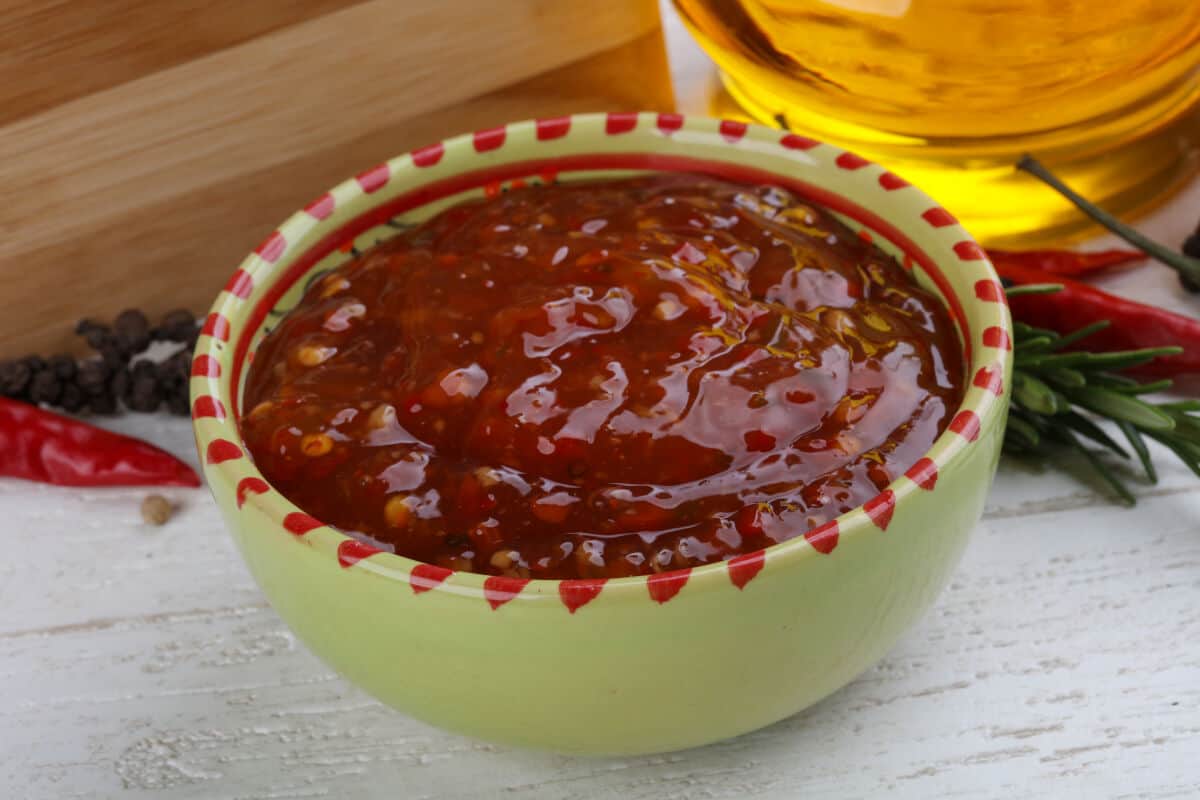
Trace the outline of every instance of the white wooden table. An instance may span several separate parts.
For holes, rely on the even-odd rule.
[[[298,643],[264,600],[241,563],[205,490],[169,492],[182,508],[164,528],[147,528],[139,518],[140,490],[77,491],[0,480],[0,784],[0,798],[438,798],[654,798],[854,798],[881,794],[917,798],[1156,798],[1200,796],[1200,482],[1159,451],[1162,479],[1154,488],[1138,483],[1136,510],[1115,506],[1095,483],[1005,460],[965,560],[935,608],[878,666],[815,708],[760,732],[697,750],[652,757],[595,760],[516,751],[448,735],[382,707],[332,673]],[[1107,281],[1111,287],[1144,300],[1200,314],[1200,300],[1184,297],[1165,268],[1148,267]],[[112,426],[152,440],[194,461],[188,423],[164,418],[127,417]],[[1176,244],[1200,215],[1199,182],[1142,227]],[[705,69],[692,51],[681,62],[703,80]],[[672,26],[672,46],[690,47]]]

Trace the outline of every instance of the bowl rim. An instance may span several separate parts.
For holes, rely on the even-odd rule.
[[[719,585],[742,589],[768,562],[798,562],[831,554],[840,539],[871,529],[886,528],[895,507],[912,493],[933,491],[939,473],[953,465],[980,435],[1002,421],[1007,404],[1002,398],[1011,368],[1012,326],[1002,286],[982,247],[939,204],[895,174],[845,149],[800,135],[742,121],[649,112],[600,112],[524,121],[456,136],[403,154],[344,181],[291,216],[245,258],[211,307],[194,353],[191,384],[193,427],[200,459],[213,491],[217,481],[241,510],[243,504],[255,506],[279,532],[315,548],[343,569],[352,567],[404,583],[418,593],[432,589],[487,600],[493,610],[512,599],[557,595],[572,613],[599,593],[635,592],[661,604],[684,588]],[[963,339],[963,397],[947,428],[910,468],[871,500],[814,529],[774,545],[717,562],[653,574],[617,578],[527,579],[451,570],[372,547],[306,514],[277,491],[254,466],[240,433],[237,389],[250,344],[264,317],[231,323],[229,311],[261,289],[278,287],[290,272],[306,274],[319,257],[304,267],[304,259],[350,224],[330,218],[336,199],[358,198],[403,175],[408,195],[432,184],[420,172],[452,153],[459,161],[500,148],[506,141],[538,142],[581,129],[587,131],[570,153],[595,154],[597,137],[632,134],[623,141],[646,141],[638,136],[706,138],[705,143],[728,146],[731,171],[769,173],[775,183],[807,185],[806,195],[840,213],[854,208],[858,221],[902,250],[936,283]],[[775,170],[748,168],[738,149],[773,148],[833,174],[872,175],[881,195],[901,191],[912,216],[896,223],[832,189],[814,187]],[[956,292],[940,271],[945,267],[976,270],[973,298]],[[905,233],[921,226],[938,229],[938,248],[918,248]],[[658,166],[673,163],[660,146],[637,151]],[[284,291],[257,299],[256,306],[271,311]],[[385,205],[377,201],[356,214],[350,223],[365,219]],[[453,177],[471,173],[471,163],[454,163]],[[967,306],[980,321],[978,334],[968,328]],[[232,369],[220,368],[232,349]]]

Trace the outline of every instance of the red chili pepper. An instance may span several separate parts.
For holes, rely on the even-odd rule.
[[[66,486],[200,486],[199,478],[189,466],[170,454],[145,442],[98,428],[83,422],[50,412],[33,405],[0,397],[0,476]]]
[[[1156,359],[1148,364],[1128,371],[1144,376],[1164,378],[1193,374],[1200,375],[1200,320],[1110,294],[1087,284],[1028,267],[997,264],[997,271],[1002,278],[1016,285],[1041,284],[1061,284],[1063,289],[1055,293],[1015,296],[1009,300],[1014,319],[1035,327],[1050,329],[1065,335],[1097,321],[1109,320],[1110,326],[1083,339],[1074,349],[1113,351],[1172,346],[1182,347],[1184,352],[1178,355]]]
[[[1113,267],[1147,259],[1147,255],[1141,251],[1119,249],[1091,252],[1080,252],[1061,250],[1008,251],[988,248],[987,253],[994,265],[1021,267],[1040,269],[1058,276],[1069,277],[1081,277],[1097,274]]]

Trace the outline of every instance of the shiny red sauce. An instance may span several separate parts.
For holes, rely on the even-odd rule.
[[[946,311],[889,257],[817,206],[778,188],[742,186],[688,174],[530,187],[456,206],[362,254],[317,281],[258,349],[248,378],[242,431],[258,467],[272,484],[306,512],[380,548],[452,569],[535,578],[635,576],[713,562],[792,538],[872,498],[916,461],[945,428],[962,394],[961,349]]]

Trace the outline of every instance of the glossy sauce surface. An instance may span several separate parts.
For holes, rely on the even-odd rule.
[[[777,188],[742,186],[687,174],[531,187],[454,207],[368,251],[319,280],[258,349],[248,377],[242,431],[258,467],[272,484],[308,513],[376,546],[451,569],[538,578],[607,577],[643,574],[712,562],[794,537],[870,499],[920,457],[945,427],[961,397],[961,351],[947,313],[890,258],[818,207]]]

